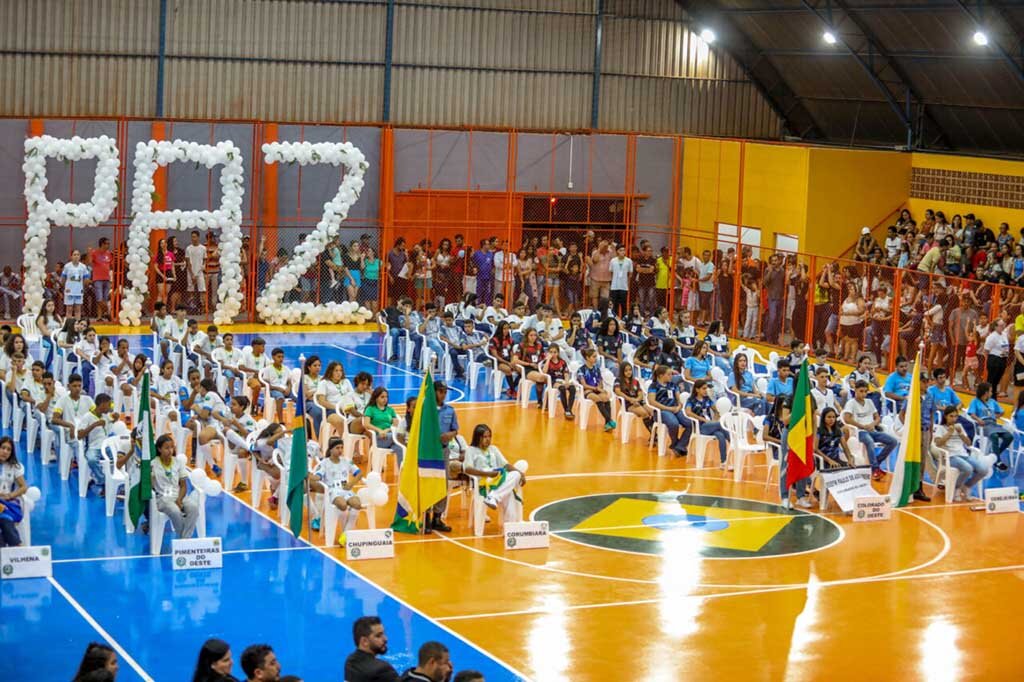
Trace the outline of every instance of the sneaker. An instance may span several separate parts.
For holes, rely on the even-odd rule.
[[[517,398],[517,393],[516,391],[512,389],[507,389],[509,390],[505,391],[505,395],[510,398],[515,399]]]
[[[998,460],[994,466],[997,471],[1003,472],[1007,471],[1009,467],[1006,463]]]
[[[276,496],[272,496],[268,498],[268,503],[271,509],[276,509],[278,506],[278,499]]]
[[[319,517],[312,519],[310,526],[313,531],[319,531],[321,527],[321,521]]]
[[[218,465],[214,464],[212,466],[212,470],[215,476],[221,476],[222,472],[222,470]]]
[[[798,499],[796,503],[797,506],[805,509],[809,509],[813,508],[813,504],[809,498],[805,497]]]
[[[614,430],[616,427],[616,421],[612,420],[605,423],[604,427],[604,431],[607,432]]]
[[[497,510],[497,503],[495,499],[489,494],[483,498],[483,502],[486,506],[493,510]]]
[[[873,469],[871,476],[872,480],[879,481],[883,479],[885,474],[881,469]]]
[[[436,515],[434,519],[432,526],[433,530],[448,533],[452,531],[452,528],[446,524],[444,522],[440,515]]]
[[[342,532],[338,537],[338,544],[343,547],[345,546],[347,541],[347,537],[345,532]]]
[[[236,493],[241,493],[249,490],[249,486],[244,482],[239,482],[232,491]]]
[[[573,421],[575,417],[575,416],[571,411],[565,413],[565,418],[569,421]]]

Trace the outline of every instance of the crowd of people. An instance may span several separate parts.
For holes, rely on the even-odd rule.
[[[352,631],[355,648],[344,662],[343,675],[344,682],[486,682],[482,672],[469,669],[455,672],[448,647],[443,642],[431,641],[423,643],[418,650],[415,664],[400,675],[384,657],[388,650],[388,639],[381,620],[378,616],[362,616],[353,623]],[[236,665],[230,645],[222,639],[212,638],[204,642],[199,651],[191,680],[195,682],[241,682],[234,674]],[[260,643],[248,646],[242,652],[238,662],[246,682],[302,682],[303,678],[296,675],[282,675],[283,664],[269,644]],[[115,682],[121,665],[116,651],[107,644],[91,642],[87,646],[72,682]]]

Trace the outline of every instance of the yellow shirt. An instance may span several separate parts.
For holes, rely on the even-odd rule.
[[[665,289],[669,288],[669,279],[672,266],[672,257],[666,258],[659,256],[656,261],[656,281],[655,285],[657,289]]]

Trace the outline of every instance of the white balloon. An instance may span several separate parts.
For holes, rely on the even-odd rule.
[[[202,489],[205,482],[209,480],[209,478],[205,470],[198,468],[191,470],[189,477],[192,484],[197,488]]]
[[[368,488],[374,489],[378,488],[382,483],[382,478],[380,472],[372,471],[365,477],[365,481]]]
[[[26,500],[34,504],[34,503],[38,502],[41,497],[41,489],[35,486],[30,486],[26,491],[23,496]]]
[[[364,507],[373,504],[373,496],[372,492],[369,487],[365,487],[360,489],[357,493],[357,495]]]
[[[207,479],[201,487],[203,493],[210,497],[215,497],[220,495],[224,489],[222,485],[218,480]]]
[[[375,506],[383,506],[387,504],[389,496],[387,487],[384,486],[373,491],[372,496],[372,501]]]
[[[522,458],[514,463],[513,467],[518,470],[524,474],[528,471],[529,465],[527,461]]]

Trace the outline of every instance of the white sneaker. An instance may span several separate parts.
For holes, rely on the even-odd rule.
[[[497,510],[497,503],[492,495],[489,494],[485,496],[483,501],[486,506],[493,510]]]
[[[805,509],[809,509],[813,508],[813,504],[809,498],[805,497],[804,498],[800,498],[796,501],[797,506]]]

